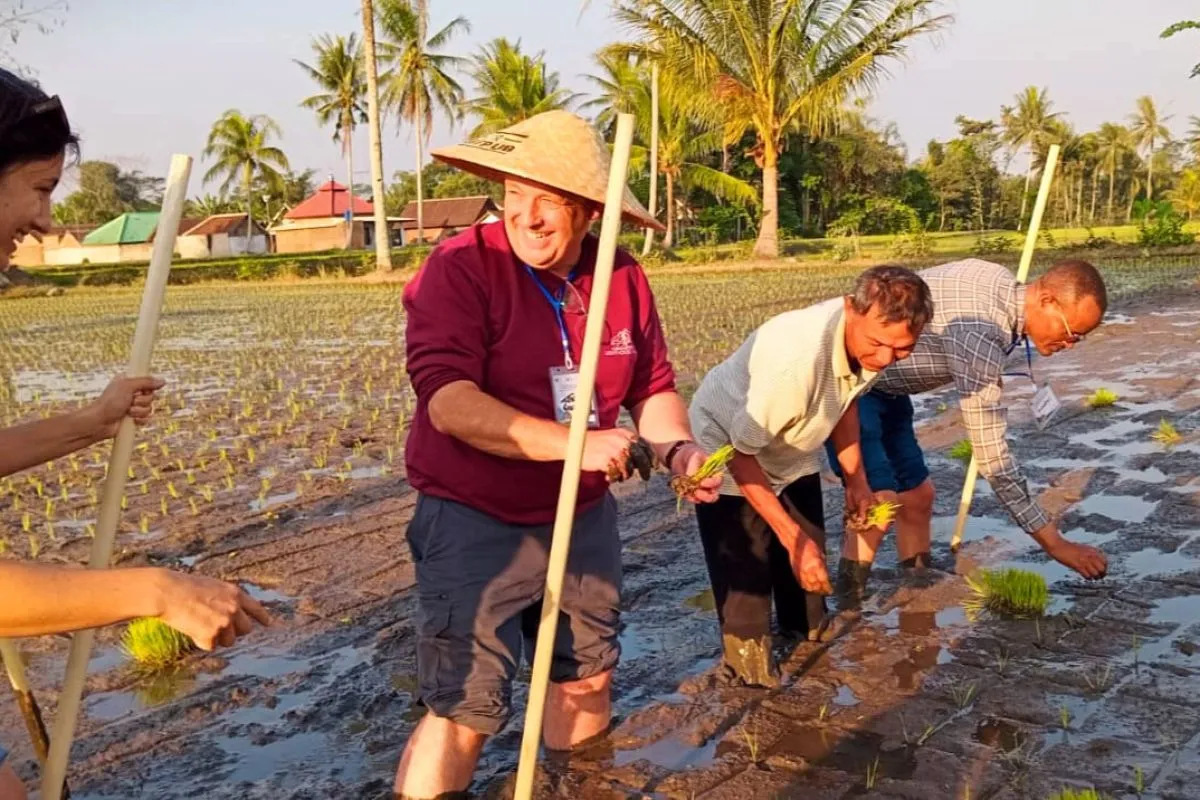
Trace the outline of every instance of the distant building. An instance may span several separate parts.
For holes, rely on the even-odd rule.
[[[247,237],[248,216],[245,212],[213,215],[179,235],[176,248],[181,258],[218,258],[268,252],[269,242],[267,232],[256,222],[250,223],[250,233]]]
[[[155,234],[160,215],[158,211],[127,212],[91,231],[82,241],[80,262],[96,263],[149,262],[151,255]],[[201,221],[196,219],[181,219],[177,235],[196,226]]]
[[[317,189],[316,193],[290,210],[281,222],[269,231],[274,240],[276,253],[296,253],[315,252],[345,248],[362,249],[374,247],[374,207],[368,200],[355,196],[351,207],[350,195],[345,186],[331,180]],[[388,224],[392,247],[404,244],[401,226],[405,218],[388,218]]]
[[[83,258],[82,240],[95,226],[68,226],[56,227],[40,239],[28,234],[19,244],[11,263],[24,267],[80,264]]]
[[[501,210],[489,196],[467,197],[423,200],[423,229],[425,241],[435,243],[477,223],[494,221],[501,218]],[[400,216],[413,220],[402,223],[406,241],[416,242],[417,232],[417,202],[409,202]]]

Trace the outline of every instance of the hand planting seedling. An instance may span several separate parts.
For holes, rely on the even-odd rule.
[[[973,593],[972,597],[964,604],[968,613],[973,619],[984,613],[1004,618],[1030,619],[1044,616],[1049,603],[1049,593],[1045,578],[1034,572],[1010,568],[1001,570],[982,569],[967,578],[967,582]]]
[[[670,486],[677,496],[677,511],[682,508],[683,499],[700,488],[701,483],[709,478],[720,475],[736,453],[735,448],[731,445],[725,445],[712,454],[708,458],[696,472],[690,475],[681,475],[673,477],[670,482]]]
[[[1173,447],[1182,441],[1182,437],[1172,423],[1166,419],[1162,419],[1159,426],[1151,438],[1168,449]]]
[[[1088,407],[1093,409],[1113,406],[1119,398],[1116,394],[1110,390],[1103,388],[1099,388],[1085,399],[1085,403]]]
[[[163,670],[176,664],[194,646],[190,638],[156,618],[140,618],[129,623],[122,638],[122,649],[138,668],[151,672]]]
[[[949,453],[950,457],[966,463],[970,462],[973,456],[973,447],[969,439],[964,439],[957,442],[950,448]]]

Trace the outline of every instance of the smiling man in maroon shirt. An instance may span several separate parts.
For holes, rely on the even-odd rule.
[[[401,759],[394,790],[402,797],[426,798],[467,790],[484,741],[502,729],[511,714],[511,685],[522,655],[532,656],[566,444],[598,242],[588,231],[602,209],[609,164],[607,146],[583,119],[562,111],[542,114],[494,135],[433,153],[438,159],[505,184],[503,222],[474,226],[437,247],[405,292],[408,370],[419,401],[406,449],[407,476],[420,495],[407,535],[416,568],[421,609],[418,650],[420,699],[431,711],[416,728]],[[678,394],[652,292],[638,263],[619,251],[614,267],[560,619],[544,733],[547,748],[565,751],[604,732],[610,723],[610,677],[619,657],[620,544],[607,474],[623,472],[635,433],[616,426],[623,406],[660,461],[676,474],[692,474],[708,455],[693,442],[685,406]],[[641,226],[659,226],[627,190],[624,218]],[[708,480],[691,500],[712,503],[720,479]]]

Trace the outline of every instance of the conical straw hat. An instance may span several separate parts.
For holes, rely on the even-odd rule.
[[[500,131],[460,144],[433,150],[432,156],[455,167],[490,180],[501,182],[508,176],[527,179],[602,205],[605,200],[611,160],[609,148],[593,127],[581,117],[565,110],[554,110],[537,115]],[[663,226],[654,219],[626,186],[622,211],[626,219],[641,226],[664,230]]]

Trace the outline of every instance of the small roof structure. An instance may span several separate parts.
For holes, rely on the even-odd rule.
[[[466,228],[478,222],[490,213],[499,214],[500,209],[491,197],[485,195],[475,196],[424,200],[423,205],[423,224],[425,228],[437,229],[452,228]],[[416,228],[417,205],[415,201],[409,203],[402,211],[401,216],[413,219],[413,223],[406,223],[403,227],[407,230]]]
[[[307,219],[337,217],[342,218],[349,207],[349,192],[345,186],[331,180],[320,186],[314,194],[294,207],[284,216],[288,219]],[[354,215],[373,215],[373,204],[355,195],[353,207]]]
[[[92,246],[148,243],[153,241],[160,215],[159,211],[127,212],[93,230],[83,238],[82,245]],[[199,220],[183,218],[180,222],[177,234],[196,226]]]
[[[206,236],[222,234],[243,235],[246,229],[247,214],[243,212],[228,213],[212,215],[193,227],[180,234],[184,236]],[[256,222],[253,228],[261,233],[261,227]]]

